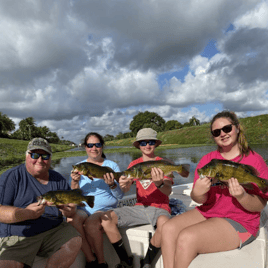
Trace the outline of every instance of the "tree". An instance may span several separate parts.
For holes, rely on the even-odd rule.
[[[21,139],[26,140],[30,140],[35,137],[38,137],[39,132],[37,127],[35,126],[35,122],[33,117],[29,117],[20,121],[19,124],[20,129],[22,137],[21,138]]]
[[[190,126],[193,126],[200,125],[200,121],[196,118],[193,116],[189,121]]]
[[[10,132],[14,130],[15,130],[15,124],[13,120],[9,118],[6,114],[2,114],[0,111],[0,137],[5,137],[9,134],[7,133]]]
[[[165,120],[160,116],[157,113],[145,111],[146,112],[140,112],[136,115],[133,118],[133,119],[130,124],[130,130],[136,135],[139,130],[143,128],[148,127],[152,128],[159,132],[164,131],[165,125]]]
[[[104,139],[104,141],[111,141],[115,139],[115,137],[113,135],[107,134],[103,137]]]
[[[170,120],[168,121],[167,121],[165,125],[165,129],[166,131],[176,129],[182,128],[182,124],[176,120]]]

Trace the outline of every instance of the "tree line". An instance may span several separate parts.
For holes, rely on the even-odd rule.
[[[36,137],[41,137],[47,139],[51,143],[73,144],[73,142],[65,140],[59,138],[56,132],[52,132],[48,127],[37,127],[35,121],[33,117],[29,117],[24,119],[19,122],[19,129],[15,130],[15,125],[14,121],[4,114],[0,112],[0,137],[5,138],[17,139],[22,140],[30,140]],[[158,132],[162,132],[171,130],[178,129],[185,127],[194,126],[200,125],[200,121],[194,116],[187,122],[183,124],[176,120],[170,120],[166,122],[161,116],[154,112],[144,111],[146,112],[140,112],[134,116],[131,122],[129,127],[130,131],[125,133],[120,132],[115,136],[107,134],[103,137],[105,141],[135,137],[138,131],[143,128],[151,128]]]
[[[16,129],[16,125],[13,120],[8,117],[7,115],[0,112],[0,137],[3,138],[8,138],[22,140],[30,140],[36,137],[40,137],[44,138],[49,141],[47,142],[59,144],[57,143],[69,145],[73,143],[73,142],[65,140],[59,138],[56,132],[52,132],[49,128],[45,126],[41,127],[37,127],[35,121],[33,117],[29,117],[24,119],[19,122],[19,127],[20,128],[15,131],[14,130]]]
[[[138,131],[143,128],[151,128],[158,132],[162,132],[171,130],[178,129],[185,127],[194,126],[200,125],[200,120],[199,120],[194,116],[187,122],[183,124],[176,120],[170,120],[166,122],[161,116],[154,112],[144,111],[146,112],[140,112],[136,115],[134,116],[132,121],[131,122],[129,127],[130,131],[125,133],[119,132],[119,134],[115,136],[108,134],[104,136],[104,140],[107,141],[135,137]]]

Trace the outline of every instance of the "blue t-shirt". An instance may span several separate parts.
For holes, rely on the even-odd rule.
[[[30,174],[26,169],[25,164],[22,164],[7,171],[0,176],[0,204],[10,206],[24,208],[33,203],[37,202],[37,197],[49,191],[62,190],[71,190],[65,178],[61,176],[58,172],[49,169],[49,181],[47,185],[43,185]],[[63,217],[60,211],[55,207],[49,206],[51,207],[45,206],[45,213],[38,218],[39,219],[28,220],[21,222],[9,224],[1,223],[0,221],[0,237],[6,237],[15,235],[18,236],[30,237],[49,230],[58,226],[63,221]]]
[[[120,199],[124,196],[124,192],[120,189],[119,185],[114,189],[110,189],[103,179],[95,178],[92,180],[85,176],[81,175],[81,178],[79,182],[80,189],[83,191],[83,195],[89,196],[90,195],[95,196],[94,205],[92,209],[85,203],[86,206],[84,208],[88,214],[92,214],[97,211],[107,211],[112,209],[116,207],[119,199]],[[118,165],[114,162],[110,160],[104,159],[102,166],[110,167],[112,169],[116,172],[120,172]],[[86,162],[88,160],[84,160],[78,163]],[[69,182],[71,184],[71,176]],[[119,184],[116,181],[114,182]]]

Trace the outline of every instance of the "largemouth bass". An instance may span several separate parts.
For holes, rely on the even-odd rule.
[[[176,172],[183,177],[188,177],[189,173],[189,169],[190,165],[189,164],[185,164],[175,165],[170,162],[166,160],[160,160],[156,161],[148,161],[137,164],[128,169],[123,172],[126,176],[142,179],[147,179],[151,178],[151,169],[154,167],[160,168],[163,172],[165,176],[169,176],[173,177],[173,172]]]
[[[147,179],[151,178],[151,171],[152,167],[156,167],[161,169],[164,173],[165,176],[171,175],[173,177],[172,172],[176,172],[183,177],[188,177],[189,173],[189,164],[173,165],[169,161],[165,160],[160,160],[158,161],[148,161],[137,164],[130,168],[124,171],[120,172],[114,172],[111,168],[107,167],[100,166],[92,163],[86,162],[81,163],[73,166],[73,170],[71,171],[77,172],[82,175],[88,176],[90,179],[97,178],[104,178],[103,175],[107,173],[113,173],[115,180],[118,182],[121,175],[142,179]]]
[[[82,194],[82,190],[78,189],[73,189],[75,190],[66,190],[50,191],[38,197],[37,196],[38,203],[39,201],[38,205],[42,204],[46,201],[51,202],[56,206],[65,204],[72,203],[76,204],[80,206],[85,206],[85,204],[81,201],[85,201],[91,208],[94,206],[94,196],[85,196]]]
[[[113,173],[114,177],[116,181],[119,181],[120,176],[124,173],[120,172],[115,172],[109,167],[101,166],[91,163],[87,162],[83,162],[72,166],[73,168],[72,172],[77,172],[81,175],[82,175],[86,176],[92,180],[94,179],[92,178],[98,178],[103,179],[105,174],[108,173]]]
[[[216,178],[222,184],[227,185],[227,181],[232,177],[237,179],[240,184],[244,187],[248,189],[253,189],[252,183],[256,184],[262,192],[266,193],[268,190],[268,180],[258,177],[258,172],[252,166],[241,164],[227,160],[212,159],[208,164],[201,168],[197,170],[199,177],[209,177]]]

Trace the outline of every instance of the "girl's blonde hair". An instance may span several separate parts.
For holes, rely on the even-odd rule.
[[[240,122],[239,121],[235,113],[231,111],[230,111],[225,110],[217,114],[212,118],[210,126],[210,130],[212,130],[212,126],[215,121],[220,118],[225,118],[231,122],[232,124],[236,126],[236,127],[239,131],[237,139],[238,144],[240,152],[241,157],[240,161],[244,156],[248,156],[251,150],[252,153],[253,151],[248,144],[244,133],[244,129]],[[220,151],[220,147],[218,145],[218,151]]]

